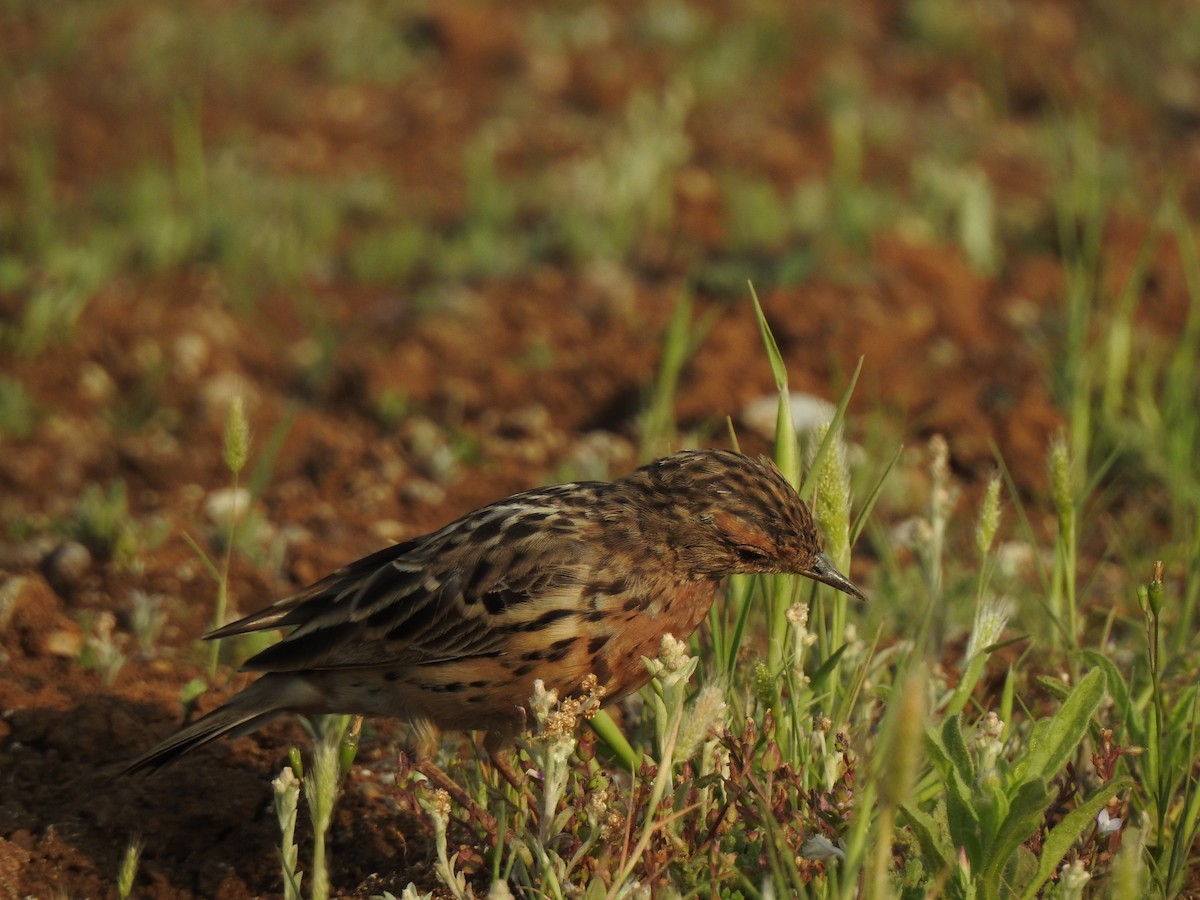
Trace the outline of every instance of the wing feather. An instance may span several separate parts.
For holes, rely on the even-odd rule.
[[[593,542],[572,537],[569,526],[579,527],[578,509],[559,501],[556,492],[539,491],[517,496],[483,509],[432,534],[390,547],[340,569],[294,596],[210,634],[213,638],[292,625],[292,634],[245,662],[244,670],[269,671],[430,665],[504,654],[507,635],[540,627],[537,623],[573,615],[581,609],[583,591],[599,559]]]

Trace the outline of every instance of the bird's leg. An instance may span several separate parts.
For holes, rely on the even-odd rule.
[[[420,763],[414,767],[435,786],[445,791],[467,812],[469,819],[478,823],[491,833],[495,833],[496,824],[495,819],[488,811],[479,806],[463,788],[434,763],[441,739],[441,730],[428,719],[414,718],[411,722],[415,739],[414,751]]]
[[[525,776],[515,770],[506,751],[502,750],[498,752],[489,752],[489,760],[498,773],[520,794],[527,791]]]
[[[498,825],[494,816],[480,805],[460,786],[452,779],[431,759],[423,759],[410,767],[425,777],[432,786],[445,791],[461,807],[466,811],[469,821],[475,822],[487,832],[494,835],[498,833]],[[399,766],[402,771],[410,766],[407,754],[402,751]]]
[[[528,778],[513,767],[512,759],[519,759],[519,751],[515,750],[510,751],[505,746],[511,736],[510,732],[496,731],[489,731],[484,740],[484,749],[493,767],[506,782],[529,802],[530,810],[538,810],[537,798],[533,794],[528,785]]]

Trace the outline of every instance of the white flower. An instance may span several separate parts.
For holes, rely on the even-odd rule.
[[[1082,897],[1083,888],[1089,882],[1091,877],[1082,860],[1077,859],[1071,863],[1065,865],[1060,872],[1060,883],[1064,896],[1073,899]]]
[[[1097,827],[1100,835],[1104,836],[1112,834],[1120,830],[1123,823],[1122,818],[1111,816],[1107,807],[1101,809],[1097,817]]]

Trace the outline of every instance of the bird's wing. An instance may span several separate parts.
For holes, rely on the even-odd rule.
[[[388,565],[417,554],[421,546],[431,536],[423,536],[390,546],[340,568],[304,589],[256,612],[214,630],[204,635],[207,640],[221,639],[238,635],[308,624],[325,613],[347,603],[353,603],[355,597],[362,592],[364,584]]]
[[[554,493],[542,489],[483,508],[430,535],[391,547],[344,567],[300,593],[213,633],[213,637],[295,625],[291,635],[247,661],[243,668],[255,671],[273,671],[427,664],[499,655],[515,632],[538,631],[580,611],[584,587],[597,564],[596,543],[581,539],[586,517],[579,509],[558,502]]]

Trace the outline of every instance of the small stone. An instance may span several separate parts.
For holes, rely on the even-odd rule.
[[[79,372],[78,385],[79,392],[85,400],[96,403],[104,403],[111,399],[116,391],[116,386],[108,372],[100,365],[90,360],[81,365]]]
[[[382,519],[373,521],[370,528],[372,535],[383,541],[391,543],[398,543],[413,534],[413,527],[395,519]]]
[[[75,659],[81,655],[84,645],[84,637],[80,632],[63,629],[49,633],[42,645],[42,651],[47,654],[64,658]]]
[[[793,426],[800,435],[814,434],[821,425],[829,423],[836,412],[837,407],[825,399],[808,393],[793,391],[788,396]],[[779,399],[778,394],[770,394],[761,397],[750,403],[742,412],[742,419],[750,427],[764,437],[774,439]]]
[[[76,541],[65,541],[57,546],[43,561],[43,570],[47,580],[55,591],[60,594],[77,588],[88,574],[92,567],[92,555],[86,546]]]
[[[228,526],[231,521],[240,521],[245,515],[249,508],[251,499],[249,490],[242,488],[221,488],[210,493],[204,505],[205,514],[213,524],[222,527]]]
[[[416,504],[422,504],[432,506],[436,506],[444,502],[446,494],[443,488],[429,480],[421,478],[414,478],[401,489],[401,495],[406,501]]]
[[[177,369],[181,377],[190,380],[199,377],[207,363],[210,355],[208,343],[204,337],[194,332],[185,332],[177,337],[174,342],[174,358]]]
[[[0,575],[0,616],[0,631],[7,629],[11,621],[20,601],[26,593],[30,586],[31,579],[27,576],[19,575],[4,576]]]

